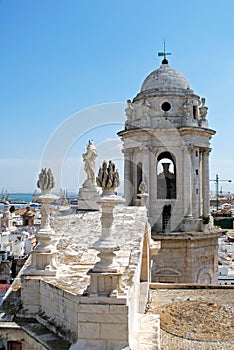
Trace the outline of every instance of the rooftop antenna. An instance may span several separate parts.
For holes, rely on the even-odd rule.
[[[158,52],[158,56],[161,57],[163,56],[165,58],[162,60],[162,64],[168,64],[168,61],[166,57],[167,55],[171,55],[171,53],[167,53],[165,49],[165,39],[163,40],[164,44],[164,51],[162,52]]]

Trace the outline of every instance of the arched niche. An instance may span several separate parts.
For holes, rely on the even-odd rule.
[[[212,273],[210,269],[206,267],[200,269],[197,275],[196,283],[201,284],[211,284],[212,282]]]
[[[157,198],[160,199],[176,199],[176,165],[174,156],[169,152],[162,152],[157,158]]]
[[[164,283],[179,283],[180,281],[181,273],[178,269],[171,267],[160,267],[162,268],[157,268],[153,269],[152,274],[152,280],[153,282]]]

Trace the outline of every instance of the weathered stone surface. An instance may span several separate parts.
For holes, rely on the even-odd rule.
[[[86,212],[60,217],[55,220],[53,227],[56,233],[58,255],[59,267],[58,273],[60,277],[58,281],[54,280],[54,283],[60,283],[64,288],[65,286],[71,291],[80,291],[85,289],[89,280],[87,276],[87,272],[94,264],[97,260],[97,253],[92,247],[95,241],[97,241],[101,234],[100,212]],[[138,264],[138,259],[134,262],[135,253],[140,253],[139,243],[142,238],[142,234],[145,229],[146,211],[144,207],[129,207],[119,206],[114,209],[113,237],[120,249],[116,254],[116,259],[122,267],[123,271],[123,279],[128,278],[129,266],[129,262],[131,265],[131,269]],[[126,259],[128,259],[128,265],[125,264]],[[134,226],[129,225],[134,222]],[[79,276],[78,280],[76,276]],[[123,265],[122,263],[123,256]]]
[[[186,312],[180,316],[178,314],[177,322],[180,322],[185,334],[189,335],[184,337],[173,335],[173,326],[168,328],[169,332],[164,331],[164,327],[160,329],[161,350],[176,350],[180,349],[191,350],[218,350],[222,349],[227,350],[234,348],[234,340],[232,340],[232,335],[225,340],[225,334],[227,334],[226,321],[222,326],[222,323],[228,315],[224,310],[226,309],[233,313],[233,294],[234,288],[217,287],[215,288],[195,288],[195,286],[188,288],[188,286],[183,288],[178,287],[174,289],[172,285],[170,289],[162,288],[151,290],[150,306],[148,312],[150,314],[156,312],[157,308],[165,306],[169,307],[181,303],[188,303],[187,310],[190,314],[190,317],[186,319]],[[200,324],[202,332],[201,335],[206,340],[191,340],[191,327],[198,331],[197,318],[198,315],[196,311],[200,313]],[[202,302],[209,304],[212,309],[212,307],[222,306],[219,310],[220,312],[216,314],[216,318],[214,320],[214,314],[207,312],[206,308],[203,309],[203,314],[199,306]],[[218,340],[216,334],[212,340],[213,328],[213,323],[215,322],[220,331],[219,338]],[[165,313],[165,318],[168,318],[166,322],[170,325],[170,317],[169,313]],[[233,322],[233,317],[230,317],[229,322]],[[189,307],[189,301],[193,307]],[[176,317],[176,313],[174,313],[174,317]],[[194,312],[191,312],[193,308]]]
[[[148,289],[140,289],[141,263],[148,264],[148,260],[142,257],[142,246],[149,241],[146,207],[127,208],[123,206],[118,206],[114,209],[113,238],[119,247],[116,256],[120,269],[122,278],[122,292],[115,299],[105,296],[87,297],[86,291],[90,281],[87,273],[95,264],[98,259],[96,251],[92,247],[94,242],[98,240],[101,234],[100,212],[90,212],[59,216],[55,218],[53,227],[54,231],[54,239],[58,241],[57,254],[59,265],[56,276],[24,276],[22,283],[21,301],[23,302],[23,307],[18,314],[21,319],[36,316],[36,321],[59,335],[67,341],[74,344],[74,349],[82,349],[92,348],[93,344],[102,349],[114,349],[118,350],[127,348],[131,337],[129,329],[134,326],[135,316],[139,311],[141,304],[146,304],[147,298],[140,293],[147,294]],[[31,337],[37,337],[36,333],[31,332]],[[143,271],[147,271],[146,266]],[[18,305],[20,300],[18,295]]]
[[[161,249],[157,251],[153,257],[152,276],[151,275],[152,282],[193,283],[216,284],[218,281],[217,261],[218,255],[218,239],[222,234],[223,232],[219,230],[214,231],[200,232],[189,232],[187,233],[177,232],[153,235],[153,239],[161,242]]]

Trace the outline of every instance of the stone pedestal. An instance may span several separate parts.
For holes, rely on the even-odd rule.
[[[52,242],[52,238],[54,234],[54,230],[50,226],[50,207],[51,203],[55,201],[58,197],[54,195],[48,193],[44,193],[37,197],[37,202],[41,204],[41,227],[36,235],[38,243],[34,251],[31,252],[31,265],[25,271],[25,275],[56,275],[57,269],[57,263],[56,258],[57,252],[56,248]]]
[[[79,190],[78,201],[78,209],[81,210],[99,210],[99,206],[97,203],[97,202],[100,198],[100,192],[98,188],[95,184],[94,182],[88,180],[87,179]]]
[[[102,296],[113,297],[117,297],[119,292],[122,291],[121,284],[121,273],[115,273],[109,272],[111,273],[107,273],[101,272],[103,273],[96,272],[92,270],[88,272],[88,276],[89,274],[91,278],[91,283],[89,289],[89,295],[92,296]]]
[[[140,206],[146,206],[146,202],[148,197],[149,197],[149,194],[147,193],[141,193],[137,195],[139,196],[137,197],[140,197]]]
[[[93,248],[99,252],[97,256],[101,259],[95,265],[93,269],[88,272],[91,278],[90,281],[89,294],[98,295],[115,296],[116,298],[120,289],[121,279],[121,275],[119,272],[119,266],[115,259],[116,256],[114,252],[119,250],[119,248],[115,241],[113,237],[112,230],[112,226],[114,218],[113,213],[114,207],[118,204],[122,203],[126,200],[121,197],[116,195],[115,196],[113,189],[109,190],[105,189],[102,196],[98,203],[101,207],[102,213],[101,219],[102,229],[101,236],[99,240],[95,242]]]
[[[114,207],[119,204],[126,201],[121,197],[113,194],[112,190],[108,191],[106,190],[103,194],[102,198],[97,202],[101,206],[102,214],[101,220],[102,228],[101,236],[99,240],[95,242],[93,248],[99,251],[98,256],[100,259],[100,261],[96,263],[93,269],[94,272],[117,272],[118,266],[115,260],[115,255],[114,251],[120,250],[113,238],[112,229],[113,219],[114,221],[113,213]]]
[[[56,275],[57,267],[56,255],[56,251],[55,249],[49,253],[40,253],[36,251],[32,254],[32,257],[30,270],[26,271],[25,275],[47,275],[52,276]]]

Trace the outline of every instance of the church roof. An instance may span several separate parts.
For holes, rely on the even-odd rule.
[[[184,90],[189,89],[189,84],[183,74],[176,70],[172,68],[171,68],[169,64],[162,64],[159,69],[155,70],[147,76],[143,83],[141,88],[141,92],[144,92],[150,90],[154,90],[163,91],[183,89]]]

